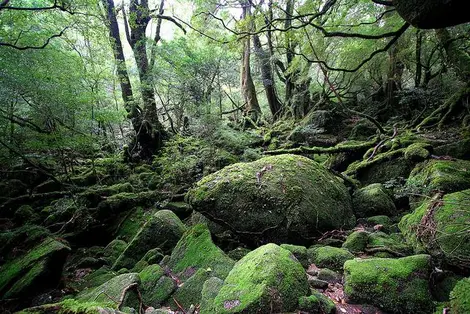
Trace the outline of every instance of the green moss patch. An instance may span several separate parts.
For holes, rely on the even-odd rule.
[[[465,278],[457,283],[455,287],[452,291],[450,295],[450,299],[451,311],[452,314],[463,314],[470,313],[470,278]]]
[[[289,233],[295,233],[298,238],[309,238],[323,231],[346,227],[352,227],[356,221],[351,209],[351,200],[347,189],[341,181],[322,166],[312,160],[301,156],[291,155],[280,155],[263,158],[250,163],[238,163],[227,167],[211,175],[204,177],[187,195],[187,201],[197,210],[213,221],[217,222],[250,239],[258,238],[265,241],[286,242]]]
[[[430,262],[431,259],[429,255],[417,255],[396,259],[382,258],[360,259],[356,259],[348,261],[344,264],[345,276],[345,282],[344,291],[348,298],[353,302],[371,304],[391,313],[430,313],[433,307],[432,298],[429,288],[428,281],[431,269]]]
[[[303,268],[299,262],[294,258],[290,252],[274,244],[267,244],[249,253],[237,263],[225,280],[223,285],[213,302],[212,313],[267,313],[292,311],[297,308],[299,297],[309,294],[308,282]]]
[[[356,191],[353,196],[353,209],[356,217],[367,217],[381,215],[393,215],[396,210],[395,205],[393,201],[387,192],[382,184],[376,183],[377,184],[372,184],[365,187]]]
[[[329,246],[324,246],[320,247],[309,249],[309,258],[316,266],[321,268],[326,267],[335,270],[342,270],[345,262],[354,258],[354,255],[347,250],[342,248],[338,248]]]

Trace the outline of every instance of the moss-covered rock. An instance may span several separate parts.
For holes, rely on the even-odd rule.
[[[129,287],[140,286],[140,278],[138,273],[125,273],[117,276],[99,286],[94,288],[86,289],[77,295],[77,300],[89,302],[109,302],[109,300],[121,300],[124,293],[124,299],[122,306],[129,306],[137,309],[139,304],[137,297],[136,290]],[[117,302],[112,306],[117,307]]]
[[[218,313],[267,313],[292,311],[296,309],[298,304],[298,298],[309,294],[309,290],[306,276],[301,265],[290,252],[274,244],[267,244],[249,253],[237,263],[225,280],[223,285],[213,302],[213,306],[209,308],[211,312],[202,309],[201,314]]]
[[[331,314],[336,312],[334,302],[330,299],[319,292],[313,291],[311,296],[304,296],[299,298],[299,304],[298,308],[302,311],[313,314]]]
[[[329,246],[323,246],[321,247],[315,247],[308,250],[309,255],[309,259],[318,267],[322,268],[323,267],[329,268],[335,270],[342,270],[345,262],[354,258],[354,255],[346,249],[333,247]]]
[[[140,280],[141,280],[140,289],[142,296],[143,302],[148,306],[156,307],[161,304],[168,299],[171,294],[175,291],[176,287],[176,283],[170,278],[166,276],[164,271],[162,267],[156,264],[148,266],[142,270],[139,274]]]
[[[308,259],[307,248],[303,246],[300,246],[288,244],[281,244],[280,246],[285,249],[289,251],[294,255],[304,268],[307,268],[309,264]]]
[[[407,244],[403,236],[399,233],[387,234],[383,232],[374,232],[369,234],[368,243],[367,248],[374,250],[378,254],[382,253],[400,255],[409,255],[413,253],[412,247]],[[390,257],[388,256],[379,256],[382,257]]]
[[[408,146],[405,150],[404,155],[405,159],[406,159],[412,162],[421,162],[430,157],[432,150],[433,149],[431,145],[427,143],[415,143]]]
[[[165,252],[169,252],[176,244],[183,234],[186,228],[179,218],[171,211],[167,210],[160,210],[153,215],[135,236],[126,248],[113,266],[114,270],[125,267],[131,267],[145,255],[149,250],[157,247],[162,249]]]
[[[229,225],[231,230],[245,236],[248,241],[256,239],[268,241],[286,242],[289,234],[295,234],[297,238],[309,238],[321,231],[331,230],[342,227],[351,227],[355,222],[351,207],[351,201],[347,189],[342,182],[319,164],[305,157],[293,155],[281,155],[263,158],[251,163],[240,163],[232,165],[202,179],[187,195],[187,199],[194,209],[202,213],[210,219]]]
[[[468,269],[470,268],[470,262],[468,258],[470,255],[470,235],[469,231],[470,212],[468,209],[468,204],[470,197],[470,190],[467,190],[445,195],[442,200],[438,199],[432,199],[426,201],[412,213],[403,217],[399,223],[399,227],[409,244],[413,246],[415,250],[419,251],[424,249],[431,255],[441,257],[447,264]]]
[[[458,282],[464,278],[455,274],[447,271],[442,272],[437,274],[433,278],[433,284],[431,287],[432,293],[436,301],[443,302],[448,302],[450,299],[450,293],[455,287]]]
[[[211,279],[212,271],[209,269],[198,269],[190,278],[186,280],[182,286],[177,289],[173,296],[183,308],[188,308],[192,305],[200,304],[202,297],[202,291],[205,283],[210,277]],[[169,305],[173,308],[177,306],[173,300],[170,300]]]
[[[204,283],[201,295],[201,301],[200,306],[201,312],[210,313],[214,313],[214,311],[212,307],[213,305],[213,301],[219,292],[222,287],[224,282],[222,279],[216,277],[212,277],[207,280]]]
[[[114,239],[116,240],[111,241],[105,248],[103,252],[103,256],[109,265],[113,265],[119,256],[120,256],[127,246],[126,242],[122,240]]]
[[[343,244],[342,247],[354,253],[359,252],[364,252],[368,244],[369,238],[369,233],[365,231],[355,231],[348,236],[346,240]]]
[[[0,295],[2,295],[2,299],[7,299],[27,296],[31,296],[48,288],[57,285],[61,277],[62,269],[70,249],[66,244],[49,237],[40,244],[32,249],[26,254],[11,261],[2,266],[0,270]]]
[[[452,192],[461,191],[470,188],[470,161],[460,160],[428,160],[416,166],[411,173],[406,183],[406,188],[411,192],[430,195],[435,191],[440,191],[448,193]]]
[[[358,190],[353,194],[353,211],[357,217],[367,217],[379,215],[392,215],[396,210],[395,205],[393,201],[382,184],[376,183],[377,184],[372,184]]]
[[[450,295],[450,299],[451,311],[452,314],[459,314],[470,313],[470,278],[465,278],[457,283]]]
[[[227,255],[232,259],[236,261],[240,260],[242,258],[252,250],[242,247],[238,247],[228,252]]]
[[[4,262],[17,256],[12,252],[17,251],[26,251],[32,248],[48,237],[50,236],[50,231],[46,228],[41,226],[35,225],[26,224],[18,228],[6,231],[0,233],[0,261]]]
[[[67,299],[59,303],[47,304],[30,308],[25,309],[17,313],[20,314],[55,314],[53,313],[62,314],[125,314],[125,312],[119,311],[114,308],[113,301],[103,302],[88,302],[72,299]]]
[[[196,269],[204,269],[212,271],[212,275],[222,279],[226,277],[232,268],[235,262],[231,259],[219,248],[212,242],[211,236],[209,231],[205,225],[199,224],[193,227],[186,232],[177,244],[173,251],[169,260],[166,264],[173,272],[178,273],[184,272],[186,270],[191,269],[191,275],[194,274]],[[182,279],[191,277],[183,274]]]
[[[432,298],[429,288],[428,280],[431,270],[430,263],[431,259],[429,255],[417,255],[396,259],[381,258],[361,259],[356,259],[348,261],[344,264],[345,276],[345,282],[344,291],[350,301],[356,303],[365,303],[374,305],[386,311],[393,313],[430,313],[433,307]]]
[[[318,271],[318,273],[317,278],[321,280],[325,281],[329,283],[337,283],[341,282],[342,278],[342,275],[339,273],[334,271],[327,268],[323,268]]]

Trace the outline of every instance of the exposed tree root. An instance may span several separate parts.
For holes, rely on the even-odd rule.
[[[370,141],[357,144],[350,144],[350,145],[342,143],[332,147],[306,147],[304,146],[296,148],[288,149],[281,149],[270,151],[266,151],[265,154],[271,155],[288,154],[286,153],[295,154],[328,154],[348,152],[355,152],[374,147],[379,139],[380,138],[376,137]]]
[[[443,129],[444,125],[449,122],[450,118],[467,109],[468,111],[468,103],[470,95],[470,87],[466,86],[454,94],[438,108],[425,118],[417,125],[416,130],[425,127],[435,126],[437,125],[439,129]]]

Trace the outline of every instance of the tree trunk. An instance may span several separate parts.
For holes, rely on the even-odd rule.
[[[249,35],[243,41],[243,51],[241,67],[241,72],[240,76],[241,80],[241,88],[243,97],[245,101],[245,114],[250,118],[257,124],[261,111],[257,97],[256,90],[252,78],[251,74],[250,61],[251,53],[250,49],[251,45],[250,44],[251,40]],[[243,19],[248,18],[251,16],[250,4],[246,2],[240,2],[243,7],[243,11],[242,16]]]
[[[468,83],[470,80],[470,56],[466,52],[459,44],[459,41],[454,40],[451,36],[448,30],[444,28],[445,29],[439,29],[435,31],[437,37],[440,45],[444,48],[450,66],[453,67],[457,75],[463,82]]]

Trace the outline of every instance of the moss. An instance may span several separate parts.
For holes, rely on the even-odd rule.
[[[94,288],[101,285],[115,277],[118,273],[111,271],[108,267],[104,266],[86,275],[82,280],[76,281],[69,281],[66,285],[76,290],[81,291],[88,288]]]
[[[355,231],[349,235],[344,243],[343,242],[342,248],[344,248],[348,250],[353,253],[362,252],[364,252],[367,246],[369,238],[369,233],[365,231]]]
[[[105,219],[111,217],[109,216],[117,215],[130,209],[138,206],[151,207],[155,202],[159,200],[159,193],[152,191],[145,191],[147,192],[132,193],[124,192],[112,195],[107,198],[99,203],[97,207],[97,219]]]
[[[184,283],[173,295],[173,296],[184,308],[188,308],[192,305],[201,304],[202,292],[204,284],[211,276],[212,271],[205,269],[198,269],[195,274],[194,274],[187,280]],[[175,306],[174,302],[170,302],[171,307]]]
[[[406,187],[410,193],[411,192],[429,195],[435,191],[439,190],[448,193],[464,190],[470,188],[470,166],[470,161],[458,160],[428,160],[415,167],[411,173],[406,183]]]
[[[342,275],[337,272],[334,271],[327,268],[323,268],[319,270],[318,275],[317,274],[318,279],[325,281],[329,283],[336,283],[341,282],[342,278]]]
[[[351,201],[347,189],[342,182],[319,164],[305,157],[293,155],[281,155],[263,158],[251,163],[240,163],[229,166],[211,175],[205,177],[192,189],[187,193],[187,200],[195,210],[204,214],[212,220],[222,221],[241,233],[249,233],[258,237],[265,241],[283,242],[288,239],[287,231],[293,232],[304,238],[309,238],[322,231],[353,225],[355,221],[351,209]]]
[[[252,250],[246,249],[248,248],[239,247],[228,252],[227,255],[232,259],[236,261],[240,260],[242,258]]]
[[[442,257],[447,264],[459,267],[470,268],[470,263],[468,259],[470,255],[470,236],[468,224],[470,220],[470,212],[468,209],[468,202],[470,198],[470,190],[466,190],[459,192],[445,195],[440,203],[436,204],[434,200],[426,201],[412,213],[403,217],[399,223],[399,227],[409,244],[413,246],[415,250],[422,250],[424,249],[432,255]],[[428,226],[422,226],[422,219],[432,204],[437,205],[433,207],[433,211],[428,225],[431,224],[431,232],[429,232]]]
[[[12,253],[14,249],[27,250],[33,246],[37,244],[49,236],[50,236],[50,232],[48,229],[41,226],[27,224],[18,228],[4,232],[0,233],[0,255],[7,259],[10,259],[16,257]]]
[[[21,295],[26,291],[31,292],[31,290],[42,289],[46,286],[53,285],[59,281],[61,270],[70,249],[68,246],[52,238],[48,238],[23,256],[15,259],[3,266],[0,273],[0,291],[5,297],[12,298]],[[47,274],[49,278],[47,282],[42,280]],[[56,269],[49,269],[53,267]]]
[[[83,301],[90,302],[109,302],[109,300],[120,300],[123,292],[128,287],[133,284],[140,284],[140,279],[138,273],[125,273],[117,276],[113,278],[99,286],[91,289],[87,289],[78,294],[76,298]],[[124,302],[124,306],[129,304],[133,305],[137,305],[133,302],[133,298],[132,294],[135,294],[135,291],[128,291],[126,294],[126,299],[131,299],[130,302]],[[116,302],[113,307],[117,306]]]
[[[366,223],[371,226],[380,225],[381,225],[386,229],[388,230],[391,229],[392,222],[391,218],[385,215],[376,215],[378,216],[367,217],[366,219]]]
[[[200,305],[201,313],[214,313],[213,305],[213,301],[219,292],[222,287],[224,282],[222,279],[216,277],[212,277],[207,280],[204,283],[201,294],[201,300]]]
[[[374,232],[369,235],[368,244],[367,248],[385,248],[390,250],[404,255],[408,255],[413,252],[412,248],[406,244],[405,240],[402,235],[397,233],[389,235],[383,232]]]
[[[328,314],[335,313],[335,305],[333,301],[319,292],[313,291],[312,295],[308,296],[304,296],[299,298],[299,309],[306,312],[314,314],[316,313],[321,314],[319,313]]]
[[[344,266],[345,274],[345,281],[344,292],[351,301],[357,303],[365,303],[374,305],[386,311],[393,313],[430,313],[433,307],[432,298],[430,293],[428,280],[431,268],[430,263],[431,259],[429,255],[416,255],[398,259],[374,258],[364,260],[358,259],[347,261]]]
[[[303,246],[300,246],[288,244],[281,244],[280,246],[285,249],[289,251],[294,255],[304,268],[307,268],[309,264],[308,259],[307,248]]]
[[[103,252],[103,255],[107,262],[107,263],[112,265],[121,254],[127,246],[127,244],[124,240],[115,240],[111,241],[105,248]]]
[[[86,302],[73,299],[67,299],[59,303],[42,305],[20,311],[18,314],[47,314],[51,313],[64,314],[87,314],[110,313],[114,313],[113,304],[110,302]]]
[[[470,278],[465,278],[457,283],[455,287],[452,291],[450,295],[450,299],[451,311],[452,314],[465,314],[470,313]]]
[[[118,269],[124,267],[131,267],[138,261],[151,249],[158,247],[164,252],[169,252],[176,244],[183,234],[186,228],[179,218],[171,211],[167,210],[160,210],[151,217],[139,231],[131,241],[113,266],[114,269]]]
[[[449,301],[451,292],[459,281],[463,278],[454,274],[445,272],[438,277],[434,279],[434,283],[431,288],[433,295],[437,301],[444,302]]]
[[[264,313],[292,311],[297,307],[298,298],[309,293],[308,285],[304,270],[298,261],[292,256],[290,252],[274,244],[267,244],[249,253],[237,263],[225,280],[222,287],[214,300],[213,307],[213,313]]]
[[[408,160],[414,162],[419,162],[423,161],[429,157],[431,153],[429,152],[432,151],[432,147],[430,144],[424,143],[413,143],[405,149],[404,157]]]
[[[150,265],[143,269],[139,274],[141,280],[141,284],[139,288],[141,291],[144,304],[151,306],[156,307],[164,302],[173,292],[176,288],[175,282],[171,278],[164,276],[164,271],[161,266],[154,264],[155,265]]]
[[[117,229],[115,233],[116,237],[127,242],[131,241],[136,234],[155,212],[156,211],[150,210],[146,210],[139,206],[132,209],[128,212],[124,212],[118,220],[117,225],[113,229]]]
[[[212,271],[212,275],[221,278],[225,278],[229,273],[235,262],[228,257],[227,255],[212,242],[211,235],[206,225],[198,224],[187,231],[180,240],[172,252],[168,265],[174,272],[182,272],[188,268],[201,269],[209,269]]]
[[[14,221],[19,224],[25,224],[29,222],[33,222],[37,220],[38,220],[38,215],[34,213],[34,212],[31,206],[27,205],[22,205],[15,211],[14,216]]]
[[[345,249],[328,246],[323,246],[321,247],[317,247],[309,250],[309,257],[312,262],[317,266],[321,268],[324,267],[329,268],[335,270],[342,270],[343,265],[346,261],[354,258],[354,255]]]
[[[387,193],[383,185],[379,183],[375,183],[377,184],[372,184],[365,187],[356,191],[353,195],[353,209],[356,217],[367,217],[379,215],[392,215],[396,210],[395,206],[393,201]]]
[[[150,264],[156,264],[160,262],[163,259],[164,255],[163,251],[159,248],[155,248],[150,250],[144,255],[145,256],[141,259],[149,263]]]

